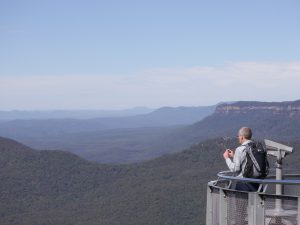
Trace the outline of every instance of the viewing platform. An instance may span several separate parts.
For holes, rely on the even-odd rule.
[[[207,202],[206,225],[300,225],[300,174],[283,171],[283,159],[293,152],[293,148],[270,140],[265,140],[265,147],[267,151],[267,155],[276,158],[276,171],[275,175],[270,175],[263,179],[246,178],[234,176],[235,174],[229,171],[226,171],[218,173],[218,180],[209,182],[207,192]],[[256,192],[247,192],[234,189],[237,182],[250,183],[255,183],[260,185]],[[285,176],[282,172],[286,172]]]
[[[208,183],[207,194],[207,202],[206,225],[300,225],[300,174],[294,174],[292,173],[284,175],[284,179],[278,180],[275,175],[263,179],[241,178],[235,177],[231,171],[219,172],[217,181],[211,181]],[[261,184],[257,192],[250,192],[238,191],[232,188],[237,181],[240,182],[248,182]],[[281,193],[277,194],[280,189]]]

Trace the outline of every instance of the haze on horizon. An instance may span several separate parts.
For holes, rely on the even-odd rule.
[[[221,2],[189,1],[161,1],[155,0],[150,2],[138,1],[73,1],[69,0],[57,1],[30,1],[0,1],[0,110],[48,110],[97,109],[123,109],[144,106],[151,108],[158,108],[164,106],[198,106],[213,105],[219,102],[243,100],[274,101],[291,101],[299,99],[300,69],[300,18],[298,1],[261,1],[255,0],[250,2],[232,1]]]

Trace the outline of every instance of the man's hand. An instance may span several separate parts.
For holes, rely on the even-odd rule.
[[[229,151],[227,150],[226,149],[223,155],[224,159],[225,159],[229,158]]]
[[[234,151],[230,149],[226,149],[228,150],[228,156],[231,158],[235,157],[234,156]]]
[[[234,154],[234,151],[230,149],[226,149],[223,155],[223,156],[225,159],[229,158],[233,158]]]

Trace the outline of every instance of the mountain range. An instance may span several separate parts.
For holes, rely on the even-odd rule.
[[[300,127],[298,109],[299,101],[285,103],[273,103],[241,102],[219,105],[213,114],[192,125],[177,126],[165,133],[162,128],[152,127],[148,134],[140,134],[142,139],[160,131],[162,145],[176,148],[177,153],[165,151],[162,156],[149,160],[121,165],[105,164],[89,161],[69,152],[54,150],[35,150],[13,140],[5,138],[0,138],[0,206],[1,224],[14,225],[44,224],[83,225],[87,224],[122,225],[164,224],[181,225],[205,224],[206,186],[208,181],[216,179],[216,172],[228,169],[222,157],[224,149],[233,148],[238,145],[235,135],[240,126],[249,126],[253,128],[256,139],[268,138],[294,147],[294,152],[284,160],[284,168],[297,169],[300,158],[300,142],[299,135]],[[138,136],[139,132],[133,128],[131,137]],[[121,129],[117,140],[124,138]],[[270,167],[274,168],[274,161],[270,158]],[[128,156],[125,151],[121,157]],[[117,150],[115,154],[121,153]]]
[[[71,118],[51,119],[30,119],[26,120],[22,119],[6,121],[0,123],[0,135],[14,138],[31,137],[41,137],[54,135],[60,135],[73,133],[86,132],[99,131],[115,129],[130,128],[154,127],[181,125],[191,124],[200,120],[213,113],[215,109],[215,106],[206,106],[202,107],[178,107],[174,108],[170,107],[163,107],[149,113],[131,116],[115,117],[106,117],[87,119],[83,120]]]
[[[97,118],[85,120],[69,119],[29,120],[15,120],[0,123],[0,135],[20,141],[34,148],[41,149],[63,149],[80,155],[88,159],[98,161],[104,163],[122,163],[138,161],[156,157],[169,152],[172,150],[162,138],[182,126],[193,123],[202,119],[214,111],[215,106],[208,106],[206,107],[180,107],[174,108],[168,107],[164,107],[147,114],[126,117],[110,118]]]
[[[57,149],[66,150],[77,154],[87,159],[105,163],[130,163],[158,157],[164,154],[176,152],[209,138],[222,137],[234,137],[241,126],[248,126],[253,128],[254,138],[259,139],[267,138],[277,140],[293,140],[299,138],[300,128],[300,115],[299,110],[300,100],[291,102],[239,102],[219,104],[215,107],[185,108],[162,108],[151,113],[132,117],[110,118],[104,118],[85,120],[75,120],[71,119],[59,120],[17,120],[4,123],[0,123],[0,135],[20,141],[36,149]]]
[[[57,138],[52,141],[56,143],[63,143],[67,140],[74,145],[68,144],[64,148],[82,156],[88,159],[108,163],[127,163],[154,158],[164,154],[178,152],[185,148],[210,138],[225,137],[235,137],[239,128],[243,126],[247,126],[253,128],[254,139],[261,140],[265,138],[282,141],[298,140],[300,131],[300,114],[295,112],[294,108],[299,107],[300,103],[299,101],[292,102],[274,103],[273,107],[269,102],[265,105],[261,102],[240,102],[229,104],[222,104],[216,107],[215,112],[200,121],[193,124],[187,125],[157,128],[146,128],[115,130],[103,133],[97,132],[74,134],[69,135],[67,139]],[[235,107],[244,105],[252,108],[251,110],[245,110],[227,111],[228,107]],[[264,106],[269,105],[271,109],[259,108],[254,108],[258,105]],[[278,108],[274,108],[281,104],[284,109],[280,114]]]
[[[16,119],[22,120],[41,119],[39,120],[46,119],[63,119],[67,118],[78,119],[88,119],[104,117],[119,117],[130,116],[146,114],[151,112],[155,110],[145,107],[134,107],[134,108],[119,110],[18,110],[4,111],[0,111],[0,120],[5,121],[18,120]]]

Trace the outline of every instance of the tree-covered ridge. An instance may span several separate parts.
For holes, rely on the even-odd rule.
[[[204,218],[205,195],[203,195],[206,183],[210,178],[208,173],[200,165],[208,161],[200,156],[198,149],[185,151],[180,154],[165,156],[152,161],[130,165],[117,166],[103,165],[87,162],[72,154],[58,151],[45,151],[23,150],[18,144],[10,145],[9,150],[1,143],[1,178],[2,182],[1,189],[1,208],[2,220],[7,224],[132,224],[198,224]],[[213,157],[210,164],[214,166],[215,157]],[[205,148],[204,144],[201,148]]]
[[[225,170],[226,166],[222,158],[223,149],[237,145],[236,140],[219,138],[203,142],[179,153],[168,155],[146,162],[127,165],[106,165],[89,162],[69,153],[60,151],[35,151],[10,140],[0,138],[0,177],[1,181],[0,190],[0,204],[1,224],[25,225],[40,224],[69,224],[91,225],[108,224],[115,225],[170,224],[174,225],[179,224],[204,224],[205,218],[206,194],[206,185],[208,181],[216,178],[216,173],[221,170]],[[300,156],[297,150],[300,146],[299,143],[293,143],[296,147],[294,156],[289,158],[287,164],[296,166]]]

